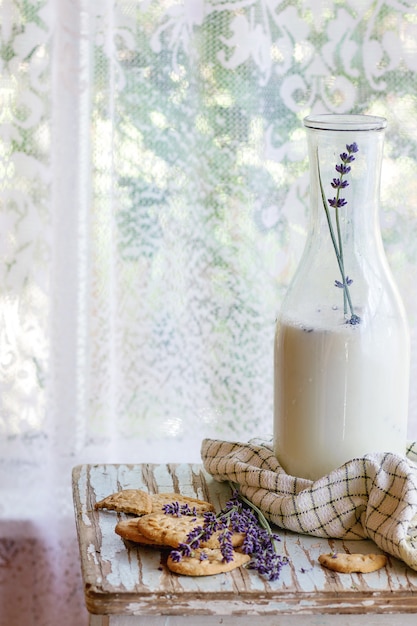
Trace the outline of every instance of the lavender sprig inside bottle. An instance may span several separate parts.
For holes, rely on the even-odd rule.
[[[354,325],[360,323],[361,319],[354,311],[351,299],[349,288],[354,281],[346,275],[344,263],[343,244],[340,223],[340,209],[347,205],[347,201],[340,194],[342,190],[349,186],[349,182],[345,177],[351,172],[351,164],[355,159],[354,154],[360,150],[355,142],[346,146],[347,152],[341,152],[340,157],[341,163],[336,164],[335,169],[338,175],[332,180],[331,185],[337,194],[332,198],[326,199],[321,179],[319,161],[318,166],[319,181],[323,205],[326,215],[332,241],[341,275],[341,280],[336,279],[334,283],[337,288],[343,289],[344,305],[344,311],[347,323]],[[333,208],[335,213],[336,233],[334,229],[329,207]]]

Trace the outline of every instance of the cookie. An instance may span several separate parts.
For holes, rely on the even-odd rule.
[[[119,512],[132,513],[138,515],[142,515],[150,513],[152,510],[152,501],[151,497],[148,493],[138,489],[127,489],[111,494],[99,502],[95,503],[95,509],[104,509],[113,510]]]
[[[138,531],[146,537],[157,544],[169,546],[176,549],[180,543],[184,543],[189,533],[199,526],[203,527],[204,522],[204,518],[200,516],[183,516],[179,517],[157,513],[153,513],[139,518],[137,524]],[[209,540],[201,543],[201,547],[215,548],[219,548],[219,543],[218,538],[219,532],[213,534]],[[244,541],[245,533],[233,533],[231,539],[232,547],[240,547]]]
[[[188,534],[198,526],[203,526],[205,520],[201,517],[187,516],[177,517],[170,515],[166,515],[163,513],[152,513],[149,515],[145,515],[138,520],[138,531],[156,543],[169,546],[177,549],[180,543],[184,543]]]
[[[321,554],[318,559],[321,565],[333,571],[341,573],[369,573],[377,570],[385,566],[387,562],[387,556],[380,554],[356,554],[335,553],[331,554]]]
[[[171,504],[177,501],[180,506],[188,504],[191,510],[193,510],[195,506],[196,513],[200,513],[208,511],[214,511],[215,507],[210,503],[205,501],[175,493],[159,493],[151,495],[152,503],[152,512],[157,513],[163,512],[163,506],[167,504]]]
[[[138,531],[146,537],[158,544],[166,545],[176,549],[179,544],[185,542],[187,535],[196,527],[204,524],[204,519],[200,517],[188,516],[177,517],[160,513],[151,513],[138,519]]]
[[[223,557],[219,548],[214,549],[204,548],[194,550],[192,556],[184,557],[178,562],[174,561],[170,555],[167,561],[167,565],[170,571],[178,574],[190,576],[208,576],[231,571],[249,562],[251,556],[238,552],[234,552],[232,561],[228,562],[223,561]]]
[[[130,519],[124,520],[118,522],[115,528],[115,532],[124,539],[130,541],[140,544],[140,545],[154,547],[161,549],[168,546],[163,546],[157,543],[145,536],[138,530],[137,523],[139,518],[134,518]]]

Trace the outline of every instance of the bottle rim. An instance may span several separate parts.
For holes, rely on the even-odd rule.
[[[340,114],[313,114],[304,118],[303,122],[305,127],[312,129],[321,130],[357,132],[364,131],[376,131],[385,129],[387,125],[387,120],[382,117],[370,115]]]

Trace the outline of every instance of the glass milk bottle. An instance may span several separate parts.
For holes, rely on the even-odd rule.
[[[392,452],[404,455],[406,448],[410,352],[408,326],[404,309],[386,261],[379,225],[379,199],[380,177],[386,120],[380,117],[356,115],[316,115],[304,119],[308,142],[310,167],[310,226],[304,253],[282,305],[276,328],[274,364],[274,452],[285,471],[292,475],[315,480],[353,458],[374,452]]]

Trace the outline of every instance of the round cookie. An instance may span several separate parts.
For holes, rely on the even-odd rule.
[[[387,561],[387,557],[382,554],[356,554],[335,553],[331,554],[321,554],[318,559],[321,565],[333,571],[340,573],[369,573],[380,569],[386,565]]]
[[[220,549],[202,548],[204,549],[197,549],[193,552],[192,556],[184,557],[179,561],[174,561],[170,555],[167,561],[167,565],[171,572],[183,575],[192,576],[208,576],[231,571],[249,562],[251,556],[238,552],[234,552],[232,561],[228,562],[224,561]]]

